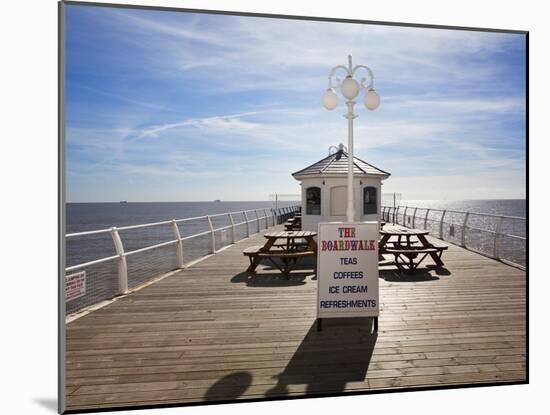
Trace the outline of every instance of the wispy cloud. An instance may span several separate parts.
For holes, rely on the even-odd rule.
[[[242,118],[250,115],[254,115],[262,113],[262,111],[255,111],[228,115],[199,118],[193,118],[174,123],[170,123],[145,127],[139,135],[141,137],[158,137],[160,133],[173,129],[176,129],[184,127],[190,127],[202,129],[207,129],[219,131],[227,131],[228,129],[245,130],[249,130],[255,127],[257,125],[242,120]]]

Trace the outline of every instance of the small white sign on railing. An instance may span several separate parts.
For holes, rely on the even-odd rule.
[[[378,268],[378,222],[331,222],[329,223],[319,223],[318,232],[318,265],[317,269],[318,291],[317,318],[350,317],[377,317],[379,313]]]
[[[73,300],[77,298],[81,297],[86,294],[86,271],[83,271],[68,275],[67,274],[66,279],[65,296],[66,302]]]

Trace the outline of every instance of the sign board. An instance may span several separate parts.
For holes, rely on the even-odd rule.
[[[66,281],[65,296],[66,302],[70,301],[83,296],[86,292],[86,271],[82,271],[66,276]]]
[[[318,260],[317,267],[318,289],[317,318],[349,317],[376,317],[379,313],[378,270],[378,222],[340,222],[318,223]]]

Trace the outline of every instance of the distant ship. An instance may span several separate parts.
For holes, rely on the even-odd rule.
[[[125,200],[118,202],[122,204],[124,204],[128,202]]]
[[[221,200],[220,199],[216,199],[216,200],[213,201],[215,202],[221,202]]]

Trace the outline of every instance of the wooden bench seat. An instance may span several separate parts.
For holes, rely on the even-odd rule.
[[[431,253],[437,253],[439,250],[436,248],[409,248],[411,249],[405,248],[386,248],[385,251],[386,253],[395,254],[410,254]]]
[[[281,250],[271,250],[268,252],[260,252],[257,254],[258,256],[268,258],[266,257],[289,258],[297,258],[311,256],[315,256],[316,254],[315,252],[310,250],[302,251],[294,251],[290,252]]]
[[[264,245],[256,245],[254,246],[248,247],[243,250],[243,254],[246,256],[254,256],[258,254],[263,246]]]
[[[248,257],[250,261],[250,265],[247,270],[247,272],[254,272],[257,266],[258,266],[262,259],[267,259],[282,272],[286,275],[288,275],[289,271],[288,265],[290,260],[294,260],[294,264],[300,258],[316,256],[316,252],[312,250],[286,251],[282,249],[272,249],[266,252],[262,250],[264,246],[258,245],[243,249],[243,255]],[[275,259],[282,259],[285,265],[282,267],[273,260]]]

